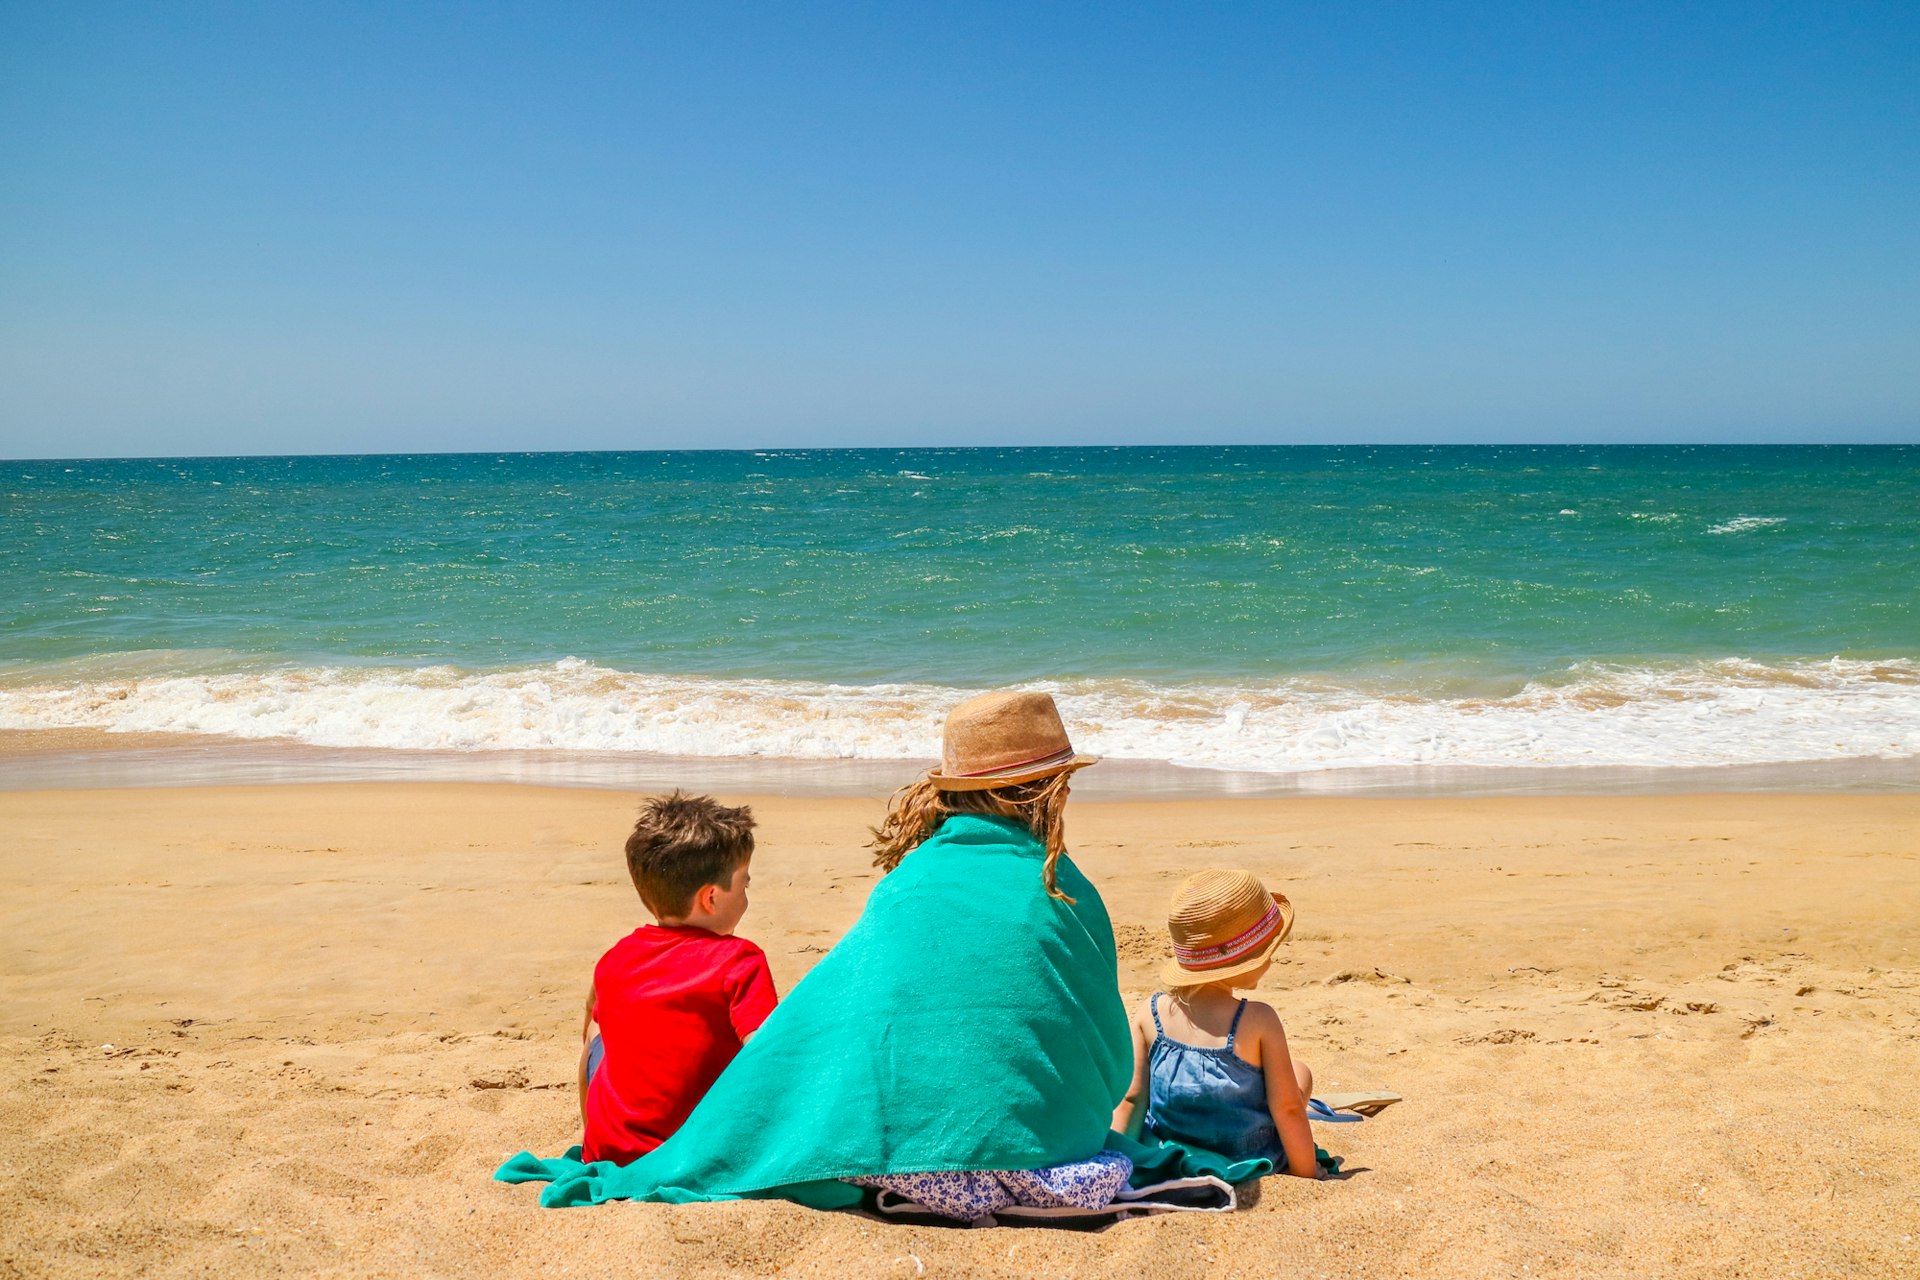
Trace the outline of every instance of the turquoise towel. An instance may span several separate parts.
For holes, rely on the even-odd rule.
[[[1057,880],[1074,905],[1048,898],[1040,879],[1045,850],[1017,820],[958,814],[879,881],[859,921],[779,1005],[672,1139],[628,1166],[516,1156],[495,1175],[503,1181],[550,1180],[540,1203],[557,1206],[625,1199],[683,1202],[777,1195],[826,1209],[857,1203],[861,1192],[836,1180],[853,1175],[953,1170],[1027,1169],[1086,1158],[1106,1145],[1110,1115],[1132,1077],[1131,1041],[1109,918],[1095,888],[1064,855]]]
[[[1210,1176],[1235,1184],[1273,1172],[1272,1162],[1260,1158],[1236,1162],[1216,1153],[1172,1143],[1138,1141],[1110,1131],[1105,1137],[1105,1148],[1128,1156],[1135,1166],[1129,1183],[1138,1188],[1179,1178]],[[579,1160],[583,1149],[576,1145],[558,1159],[541,1159],[524,1152],[507,1161],[494,1175],[497,1180],[513,1184],[538,1181],[566,1187],[565,1198],[556,1197],[551,1186],[541,1202],[551,1207],[593,1203],[623,1197],[605,1192],[607,1174],[621,1172],[618,1166],[607,1164],[588,1165]],[[810,1182],[743,1194],[740,1198],[780,1196],[820,1209],[848,1208],[860,1203],[864,1192],[850,1184],[835,1180]],[[667,1189],[653,1199],[676,1202],[722,1198]],[[1338,1161],[1319,1151],[1321,1165],[1330,1173],[1338,1170]]]

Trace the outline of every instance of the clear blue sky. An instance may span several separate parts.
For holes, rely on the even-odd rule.
[[[957,443],[1692,440],[1920,440],[1920,4],[1091,4],[756,4],[0,3],[0,456]]]

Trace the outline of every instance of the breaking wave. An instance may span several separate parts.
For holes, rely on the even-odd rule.
[[[1771,664],[1736,659],[1655,668],[1586,663],[1494,696],[1415,691],[1305,678],[1223,684],[1082,680],[1034,683],[1057,696],[1079,748],[1103,755],[1263,773],[1402,765],[1687,767],[1920,755],[1920,662],[1834,660]],[[946,710],[973,690],[927,684],[843,684],[628,673],[572,658],[544,666],[475,671],[443,666],[219,670],[174,654],[164,670],[139,673],[139,654],[79,672],[15,667],[0,679],[0,729],[92,728],[116,732],[167,732],[374,749],[641,752],[683,756],[824,759],[926,759],[935,754]]]

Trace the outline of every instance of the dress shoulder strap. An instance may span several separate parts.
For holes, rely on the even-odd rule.
[[[1247,1006],[1248,1000],[1241,999],[1231,1022],[1225,1047],[1229,1052],[1234,1049],[1239,1024]]]
[[[1162,993],[1154,992],[1150,998],[1150,1010],[1156,1030],[1156,1035],[1165,1035],[1158,1011],[1158,1002]]]

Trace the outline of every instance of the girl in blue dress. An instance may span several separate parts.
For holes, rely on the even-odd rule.
[[[1161,975],[1169,990],[1155,993],[1135,1009],[1132,1021],[1135,1065],[1132,1081],[1112,1120],[1116,1131],[1207,1150],[1234,1159],[1267,1158],[1278,1171],[1306,1178],[1322,1177],[1307,1114],[1313,1078],[1307,1066],[1291,1056],[1282,1021],[1271,1005],[1238,997],[1235,990],[1255,988],[1293,926],[1293,907],[1283,895],[1268,894],[1257,878],[1245,871],[1207,870],[1188,878],[1175,893],[1168,918],[1174,953]]]

